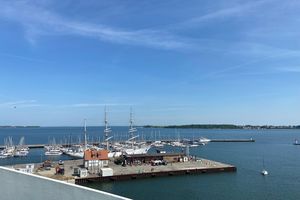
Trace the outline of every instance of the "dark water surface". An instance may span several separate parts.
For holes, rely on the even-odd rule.
[[[190,149],[190,153],[197,156],[209,159],[223,162],[235,165],[238,169],[236,173],[228,173],[197,175],[178,176],[108,183],[94,183],[87,186],[135,199],[235,199],[299,199],[300,195],[300,145],[296,146],[292,144],[295,138],[300,138],[300,130],[229,130],[173,129],[139,129],[139,133],[141,137],[148,138],[160,137],[164,138],[172,136],[175,138],[197,138],[201,136],[211,138],[252,138],[257,141],[254,143],[211,143],[207,145]],[[32,144],[47,143],[50,138],[55,137],[57,142],[66,140],[66,138],[71,138],[78,141],[78,136],[82,135],[82,128],[75,127],[71,128],[62,127],[60,128],[36,128],[0,129],[0,145],[5,137],[12,136],[16,143],[21,136],[25,136],[26,144]],[[30,156],[27,158],[0,159],[0,165],[17,163],[40,162],[43,149],[36,149],[30,151]],[[103,127],[90,127],[88,130],[90,140],[97,140],[102,139]],[[113,127],[116,138],[127,138],[127,127]],[[266,167],[270,174],[264,178],[260,173],[263,167],[263,159],[264,157]],[[62,159],[70,159],[63,155]]]

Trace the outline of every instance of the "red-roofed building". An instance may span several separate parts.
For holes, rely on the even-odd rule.
[[[109,160],[108,155],[108,151],[106,150],[99,150],[93,149],[89,149],[84,152],[84,165],[89,171],[89,173],[99,173],[101,168],[109,166],[108,165]]]

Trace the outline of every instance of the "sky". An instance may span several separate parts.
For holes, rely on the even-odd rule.
[[[22,1],[0,0],[0,125],[80,126],[86,118],[88,125],[104,125],[104,107],[107,105],[109,125],[128,125],[130,108],[132,107],[136,125],[206,124],[294,125],[300,124],[300,0],[189,0],[171,0],[167,1],[155,0],[142,1],[130,0],[89,1],[81,0],[26,0]]]

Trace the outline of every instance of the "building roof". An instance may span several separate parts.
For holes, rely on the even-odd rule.
[[[106,160],[110,159],[108,157],[108,151],[106,150],[93,150],[89,149],[85,151],[84,154],[84,160]]]

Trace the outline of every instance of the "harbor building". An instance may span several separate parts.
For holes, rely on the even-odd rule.
[[[84,166],[87,170],[88,168],[89,173],[93,174],[97,174],[101,172],[101,168],[106,167],[108,167],[109,160],[108,155],[108,151],[106,150],[99,150],[93,149],[89,149],[84,152]]]

